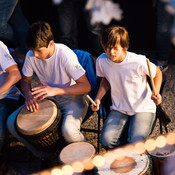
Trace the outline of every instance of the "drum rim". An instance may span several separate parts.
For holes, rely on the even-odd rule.
[[[16,121],[16,125],[19,132],[24,135],[31,135],[38,134],[42,132],[48,128],[48,126],[49,128],[55,119],[56,119],[58,112],[57,106],[52,100],[48,99],[44,99],[42,102],[48,101],[49,102],[53,104],[53,113],[49,120],[43,125],[42,124],[42,129],[40,126],[40,128],[38,127],[34,129],[33,129],[30,131],[24,129],[19,127],[17,124],[18,122],[18,117],[17,115]],[[23,108],[22,107],[18,114],[19,115],[22,110],[23,110],[25,106],[25,104]]]
[[[155,153],[152,151],[147,151],[147,152],[152,158],[157,159],[155,158],[160,159],[166,159],[172,156],[175,156],[175,150],[171,152],[171,153],[163,155],[164,154],[160,155],[159,155]],[[171,146],[173,145],[168,145]]]

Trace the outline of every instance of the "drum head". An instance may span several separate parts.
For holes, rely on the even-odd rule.
[[[78,143],[73,143],[68,145],[64,148],[63,149],[60,154],[60,158],[59,156],[61,162],[65,164],[72,164],[72,163],[77,161],[84,162],[85,162],[91,159],[95,154],[95,149],[90,143],[84,142],[76,142]]]
[[[39,107],[39,109],[35,112],[31,112],[27,110],[25,106],[22,109],[19,113],[17,117],[16,125],[19,132],[25,135],[32,135],[40,133],[49,127],[55,119],[57,115],[57,107],[55,103],[50,100],[46,99],[43,100],[39,102],[38,101]]]
[[[142,175],[147,174],[150,168],[150,160],[146,154],[137,154],[133,149],[127,148],[123,148],[122,151],[123,152],[121,157],[118,157],[119,153],[117,149],[109,152],[104,155],[105,160],[105,164],[101,167],[98,167],[98,171],[99,175],[135,175],[137,174]]]

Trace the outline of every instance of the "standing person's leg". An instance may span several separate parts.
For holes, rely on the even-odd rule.
[[[18,0],[1,0],[0,3],[0,38],[7,39],[5,40],[13,41],[14,35],[13,30],[11,26],[8,22],[10,18],[13,13],[16,6],[18,2]]]
[[[81,124],[87,112],[88,107],[89,105],[89,101],[86,96],[87,95],[78,95],[74,96],[56,96],[56,100],[60,106],[63,117],[62,127],[61,128],[63,137],[67,143],[77,142],[81,141],[85,141],[85,139],[83,135],[80,131]]]
[[[78,47],[78,21],[79,5],[78,0],[63,0],[57,7],[58,20],[59,34],[58,38],[59,42],[64,44],[71,48],[72,49],[77,49]]]
[[[29,24],[26,17],[24,15],[21,8],[20,2],[18,2],[10,19],[9,22],[13,28],[14,32],[14,38],[13,38],[16,42],[15,44],[17,45],[20,53],[25,54],[28,50],[28,49],[25,44],[25,39],[29,26]]]
[[[103,146],[106,150],[115,148],[122,145],[123,143],[122,138],[123,140],[122,135],[127,129],[127,125],[129,121],[129,116],[126,115],[117,111],[111,111],[104,123],[101,134],[101,140],[102,148]]]
[[[153,124],[155,120],[156,116],[155,117],[155,113],[144,112],[142,113],[137,113],[136,115],[132,116],[131,115],[130,121],[128,133],[128,141],[129,143],[133,143],[138,141],[142,141],[148,138],[148,137],[152,130]]]
[[[164,67],[168,65],[168,60],[170,55],[171,45],[171,29],[173,22],[173,16],[168,13],[165,8],[165,3],[160,0],[158,0],[157,3],[157,20],[156,37],[156,58],[155,62],[157,66],[158,66],[163,70]]]
[[[85,46],[89,51],[89,52],[95,56],[99,56],[103,51],[103,49],[100,43],[100,38],[101,34],[104,29],[104,25],[101,23],[99,23],[91,24],[91,13],[90,11],[85,9],[85,6],[87,2],[87,0],[81,0],[81,9],[83,16],[83,22],[81,23],[84,23],[87,31],[86,36],[84,36],[86,41],[87,42]],[[83,40],[82,42],[84,42]]]

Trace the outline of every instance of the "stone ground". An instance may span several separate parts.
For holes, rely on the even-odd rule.
[[[35,175],[42,171],[43,169],[42,165],[40,160],[34,156],[19,142],[12,137],[10,137],[8,144],[5,148],[6,159],[8,167],[7,172],[3,175]],[[163,101],[161,105],[162,108],[171,119],[171,121],[168,125],[168,132],[175,131],[175,107],[174,109],[175,103],[175,71],[175,66],[174,61],[170,63],[168,70],[163,74],[166,75],[166,82],[162,93]],[[98,126],[98,117],[96,113],[95,113],[83,124],[83,128],[93,129],[97,130]],[[82,131],[84,134],[87,140],[87,142],[91,143],[96,149],[96,154],[97,152],[97,133],[89,132]],[[160,128],[159,121],[158,119],[151,135],[149,136],[152,137],[158,136],[162,133],[160,133]],[[102,154],[106,151],[100,147],[100,151],[99,154]],[[100,124],[102,128],[102,119],[100,119]],[[163,127],[163,134],[165,134],[166,133]]]

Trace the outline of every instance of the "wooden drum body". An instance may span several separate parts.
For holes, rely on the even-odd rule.
[[[151,160],[147,154],[139,154],[133,151],[133,149],[129,148],[122,148],[120,151],[117,149],[109,152],[104,155],[105,160],[105,164],[101,167],[98,167],[98,171],[99,175],[152,175],[152,164]],[[121,156],[118,155],[120,155],[121,153]]]
[[[84,166],[84,168],[81,173],[79,172],[74,172],[74,174],[72,175],[80,175],[78,174],[85,175],[95,175],[97,171],[97,169],[93,166],[92,161],[93,156],[94,158],[95,152],[95,148],[90,143],[84,142],[78,142],[70,144],[63,148],[59,155],[59,162],[60,160],[62,164],[71,165],[71,167],[74,163],[79,162],[81,162]],[[86,166],[87,164],[87,168]]]
[[[31,112],[27,110],[25,106],[24,106],[18,114],[17,118],[16,119],[16,128],[19,134],[34,146],[40,150],[50,151],[54,151],[54,150],[58,145],[61,140],[61,130],[60,132],[61,125],[61,121],[62,117],[61,116],[61,112],[57,104],[52,101],[48,99],[45,99],[37,103],[39,103],[39,109],[35,112]]]
[[[157,175],[166,175],[170,174],[169,171],[174,168],[175,171],[175,164],[174,160],[175,152],[175,145],[167,145],[161,148],[157,148],[154,150],[149,152],[151,158],[152,158],[154,174]],[[171,165],[172,161],[173,161],[173,166]],[[170,167],[169,167],[170,165],[172,166]]]

